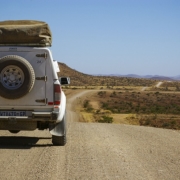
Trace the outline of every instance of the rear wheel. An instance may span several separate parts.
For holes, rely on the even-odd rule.
[[[17,133],[21,131],[17,130],[9,130],[9,132],[16,134]]]
[[[64,146],[65,145],[67,140],[66,137],[66,122],[65,115],[63,119],[60,123],[60,124],[57,125],[61,128],[59,129],[63,129],[64,130],[64,134],[61,136],[52,135],[52,141],[53,145],[58,146]]]
[[[64,146],[66,143],[66,134],[62,135],[64,136],[55,136],[53,135],[52,137],[52,141],[53,145],[58,146]]]

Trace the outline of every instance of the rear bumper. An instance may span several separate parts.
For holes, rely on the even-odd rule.
[[[4,120],[7,121],[5,120],[10,121],[19,121],[17,120],[24,121],[22,120],[27,121],[46,121],[55,122],[57,121],[59,116],[59,112],[54,112],[54,111],[52,112],[32,112],[32,115],[30,116],[0,116],[0,121]]]
[[[58,112],[32,112],[32,115],[30,116],[0,116],[0,130],[33,130],[37,129],[37,128],[41,130],[49,128],[50,125],[55,125],[59,122],[61,122],[58,119],[60,113]]]

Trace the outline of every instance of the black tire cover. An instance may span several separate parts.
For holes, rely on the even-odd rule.
[[[1,96],[8,99],[15,99],[23,97],[25,95],[31,91],[34,85],[35,79],[35,73],[33,68],[29,62],[25,59],[22,57],[15,55],[9,55],[1,58],[0,59],[0,96]]]

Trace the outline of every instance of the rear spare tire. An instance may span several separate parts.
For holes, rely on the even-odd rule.
[[[0,59],[0,96],[1,96],[8,99],[15,99],[20,98],[25,95],[31,91],[34,85],[35,79],[35,74],[33,68],[29,62],[25,59],[19,56],[15,55],[9,55],[1,58]]]

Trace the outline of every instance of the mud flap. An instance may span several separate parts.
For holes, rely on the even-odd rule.
[[[63,136],[66,132],[66,123],[65,114],[64,116],[61,122],[60,122],[49,127],[49,132],[50,130],[51,135],[58,136]]]

